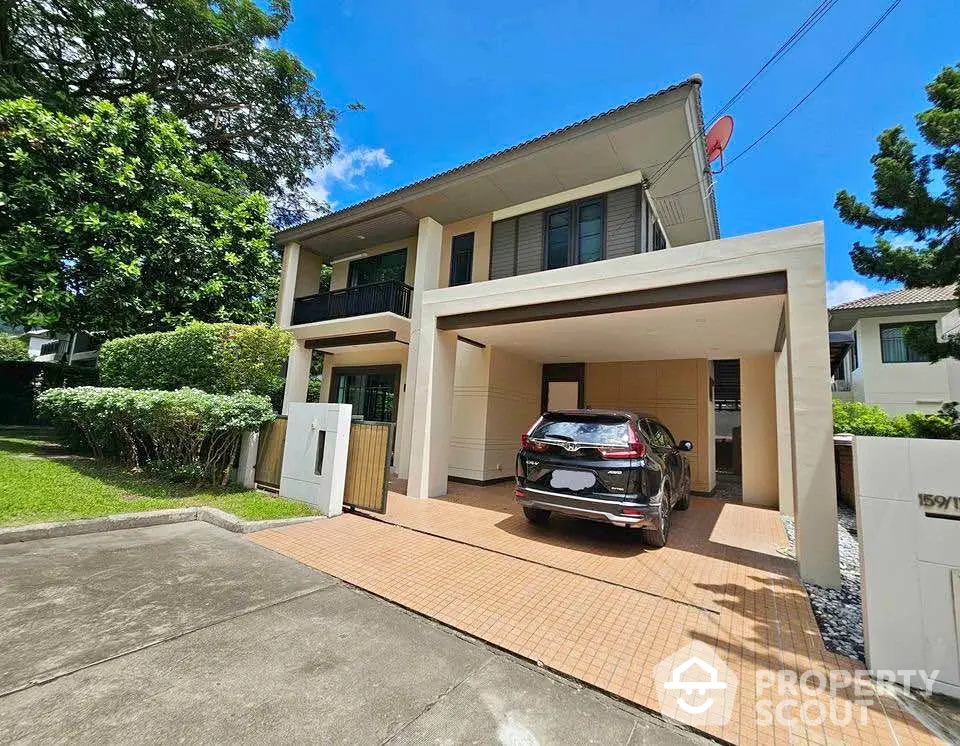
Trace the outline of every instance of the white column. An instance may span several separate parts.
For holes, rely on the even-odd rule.
[[[410,460],[415,401],[414,393],[417,385],[423,294],[427,291],[439,287],[443,226],[432,218],[426,217],[419,220],[416,258],[411,303],[410,336],[407,354],[406,377],[406,389],[398,419],[397,447],[395,457],[395,467],[400,478],[406,478],[410,470]]]
[[[281,275],[278,293],[275,321],[277,326],[284,327],[291,325],[293,305],[296,294],[296,286],[299,267],[300,245],[294,241],[284,245],[283,250]]]
[[[793,517],[795,513],[794,502],[793,479],[792,433],[790,412],[791,406],[789,352],[785,342],[783,348],[775,353],[776,416],[777,420],[778,481],[779,507],[781,514]]]
[[[773,353],[740,358],[741,435],[742,461],[742,490],[744,503],[774,507],[778,505],[778,437],[776,415],[776,397]]]
[[[792,394],[791,414],[795,507],[796,552],[801,578],[824,587],[840,587],[837,517],[827,319],[823,262],[815,265],[788,271],[787,336]]]
[[[420,348],[417,364],[419,372],[414,392],[413,419],[410,443],[408,495],[417,498],[436,497],[446,493],[453,408],[457,339],[456,332],[436,330],[436,319],[425,319],[421,329]]]
[[[286,381],[282,406],[282,413],[287,414],[290,403],[299,403],[306,402],[312,356],[312,350],[305,347],[302,341],[293,341],[288,358]]]

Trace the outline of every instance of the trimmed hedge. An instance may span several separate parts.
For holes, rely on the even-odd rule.
[[[195,322],[170,332],[149,333],[111,340],[101,346],[98,359],[101,382],[106,386],[140,389],[176,390],[185,387],[199,389],[210,393],[227,394],[246,391],[269,397],[282,389],[285,380],[281,374],[288,355],[292,338],[288,332],[275,327],[221,323],[215,324]]]
[[[52,389],[41,394],[38,400],[41,413],[54,423],[61,435],[73,445],[87,450],[97,459],[118,462],[126,467],[151,469],[171,478],[212,483],[225,483],[239,447],[243,431],[254,430],[276,417],[267,398],[245,392],[229,395],[212,394],[194,389],[171,391],[81,387]]]
[[[918,412],[894,416],[888,415],[882,408],[854,401],[833,400],[834,432],[868,436],[943,439],[960,439],[960,414],[956,402],[944,405],[938,413],[932,414]]]

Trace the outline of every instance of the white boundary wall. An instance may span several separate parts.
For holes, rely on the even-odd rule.
[[[308,503],[327,516],[339,515],[342,511],[349,443],[352,405],[347,404],[290,403],[289,408],[279,493],[286,498]],[[319,453],[320,433],[323,433],[323,453]]]
[[[853,445],[857,519],[861,561],[863,618],[868,668],[875,670],[939,670],[937,690],[960,697],[960,521],[960,441],[884,438],[856,436]]]

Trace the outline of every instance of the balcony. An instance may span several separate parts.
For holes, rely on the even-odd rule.
[[[381,313],[392,313],[409,318],[411,309],[412,287],[398,281],[387,281],[353,287],[295,299],[291,324],[295,325]]]

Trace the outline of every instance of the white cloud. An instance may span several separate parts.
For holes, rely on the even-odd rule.
[[[331,209],[336,209],[337,202],[330,196],[343,189],[356,190],[365,187],[364,177],[371,169],[383,169],[389,167],[393,161],[383,148],[372,148],[365,145],[339,151],[327,165],[310,173],[310,177],[313,183],[310,191],[313,197],[330,205]]]
[[[849,302],[863,298],[867,296],[877,294],[879,290],[868,287],[865,283],[855,280],[827,281],[827,306],[832,307],[836,305]]]

